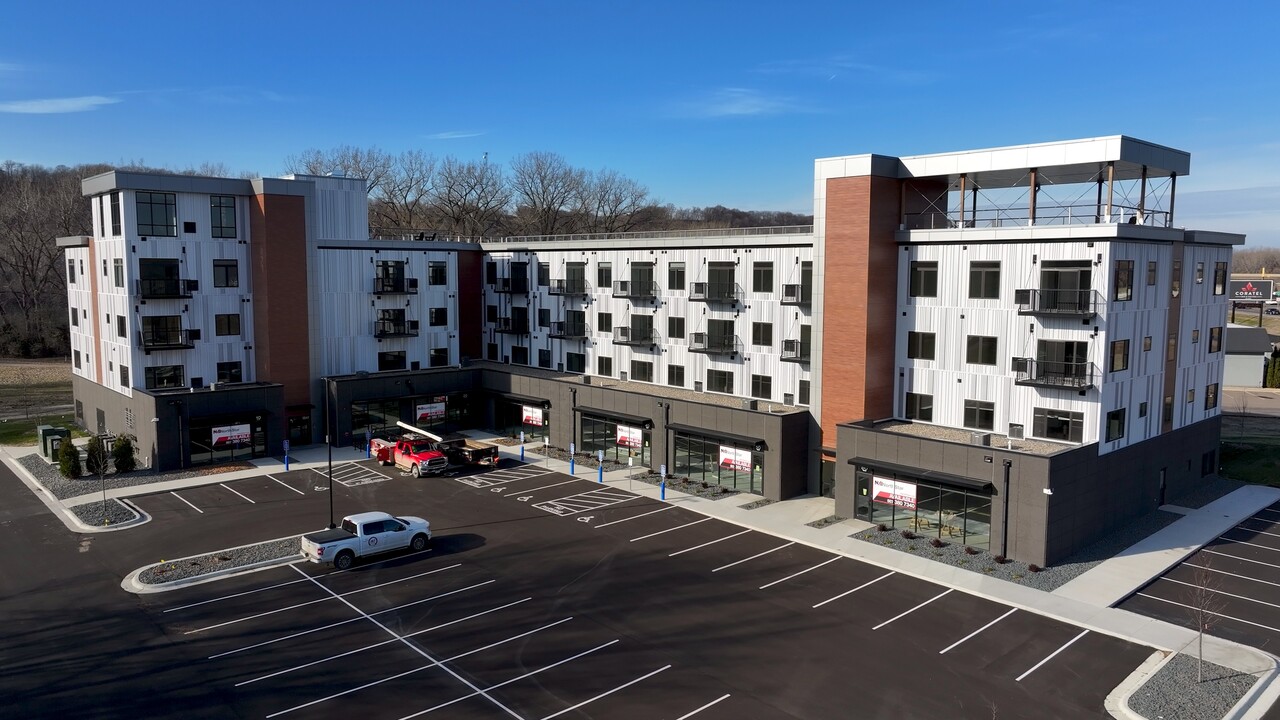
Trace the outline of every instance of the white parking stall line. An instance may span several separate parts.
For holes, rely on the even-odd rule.
[[[256,501],[253,500],[244,495],[223,483],[220,483],[220,486],[224,488],[252,504],[256,504]]]
[[[1235,617],[1221,613],[1211,612],[1207,614],[1257,627],[1274,632],[1280,632],[1280,628],[1273,627]],[[1135,593],[1135,595],[1158,601],[1199,612],[1199,609],[1189,605],[1143,593]]]
[[[952,592],[954,588],[950,588],[945,591],[894,617],[887,620],[872,628],[873,630],[877,630],[915,611]]]
[[[1015,679],[1015,682],[1019,682],[1060,653],[1065,650],[1071,645],[1090,632],[1086,629],[1031,668]]]
[[[1221,595],[1248,601],[1276,608],[1280,608],[1280,604],[1273,603],[1242,595],[1227,592],[1220,589],[1212,589],[1213,595]],[[1165,576],[1163,580],[1193,588],[1203,587],[1203,585],[1173,579]]]
[[[726,694],[698,708],[693,711],[682,716],[675,720],[685,720],[717,704],[730,697],[730,694],[726,693]]]
[[[302,631],[270,640],[261,642],[209,656],[207,659],[214,659],[274,644],[358,621],[363,618],[355,617]],[[438,594],[369,614],[371,616],[376,616],[414,606],[470,590],[496,582],[491,579],[462,588]]]
[[[1183,562],[1185,566],[1230,576],[1272,586],[1280,587],[1280,582],[1269,581],[1249,576],[1226,571],[1207,565],[1199,565],[1189,562]]]
[[[1237,530],[1254,534],[1267,535],[1267,536],[1280,537],[1280,533],[1269,532],[1260,530],[1257,530],[1246,527],[1245,528],[1242,523],[1230,529],[1225,532],[1230,532],[1234,530]],[[1257,519],[1251,518],[1245,521],[1246,522]],[[1264,523],[1269,521],[1260,521]]]
[[[183,498],[175,492],[169,493],[176,498],[180,500],[198,512],[204,515],[204,511],[197,507],[193,504],[184,498]]]
[[[318,599],[305,602],[282,608],[275,609],[198,629],[185,632],[185,636],[227,626],[254,619],[330,600],[333,597],[323,597]],[[391,585],[454,568],[459,567],[462,563],[457,563],[453,565],[407,577],[339,594],[316,582],[319,585],[332,595],[340,599],[347,595],[351,595],[374,589]],[[308,580],[315,581],[309,575]]]
[[[547,716],[542,720],[550,720],[582,707],[588,704],[643,681],[672,667],[673,665],[669,664],[665,666],[626,683],[613,689],[600,694],[592,698]]]
[[[815,609],[829,603],[844,597],[855,592],[871,585],[890,576],[895,574],[894,570],[883,575],[837,595],[833,597],[811,606]]]
[[[492,691],[562,665],[618,643],[618,638],[596,647],[527,673],[491,686],[486,691]],[[399,720],[409,720],[432,712],[479,695],[482,692],[478,691],[462,696],[436,706],[401,717]]]
[[[738,561],[713,569],[712,572],[717,572],[746,562],[794,545],[797,544],[793,541]]]
[[[659,509],[639,514],[618,520],[605,523],[596,526],[597,529],[624,522],[646,516],[674,509],[675,505],[669,505]]]
[[[788,576],[761,586],[759,589],[765,589],[802,575],[838,560],[841,556],[836,556],[816,565]]]
[[[943,649],[939,651],[939,654],[944,654],[984,631],[1015,612],[1017,608],[1011,608],[1010,610],[978,629]]]
[[[353,611],[379,628],[428,661],[428,665],[379,681],[378,683],[393,679],[435,666],[440,668],[462,683],[517,720],[523,720],[521,716],[483,690],[479,689],[473,683],[433,657],[425,650],[410,642],[382,623],[365,613],[343,597],[305,574],[302,570],[295,567],[296,571],[303,575],[319,588],[327,592],[334,598],[346,605]],[[322,702],[322,700],[310,702],[300,706],[268,715],[267,719]],[[342,693],[346,694],[377,683],[373,683]]]
[[[264,476],[276,482],[286,488],[296,493],[301,495],[305,495],[305,493],[272,476],[268,474],[269,475]]]
[[[1202,552],[1241,561],[1270,567],[1280,568],[1280,565],[1241,557],[1205,548],[1200,551]]]
[[[607,507],[631,500],[640,496],[609,488],[605,488],[577,494],[554,500],[545,501],[533,504],[533,507],[558,516],[564,516]]]
[[[306,581],[300,580],[293,580],[264,587],[240,592],[192,603],[163,610],[162,613],[169,613],[224,600],[270,590]]]
[[[459,482],[477,488],[483,488],[506,484],[536,477],[552,474],[552,471],[540,470],[536,472],[492,471],[483,475],[454,478]],[[512,473],[510,474],[498,474],[500,473]]]
[[[520,494],[531,494],[543,490],[561,486],[567,484],[577,482],[577,478],[569,480],[528,490],[524,490],[520,491]]]
[[[1280,515],[1280,510],[1269,508],[1264,508],[1259,511],[1259,513],[1269,513],[1273,514]]]
[[[748,529],[731,535],[714,540],[695,546],[674,552],[669,554],[669,557],[673,557],[679,555],[711,545],[737,537],[752,531]]]
[[[709,517],[667,529],[631,539],[630,542],[634,542],[670,532],[711,520],[712,518]]]
[[[1277,552],[1280,552],[1280,548],[1275,548],[1245,541],[1235,540],[1221,536],[1216,539],[1221,541],[1236,544],[1240,544],[1259,548]]]

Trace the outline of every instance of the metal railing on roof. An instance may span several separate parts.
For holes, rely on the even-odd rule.
[[[509,243],[546,242],[567,240],[572,241],[692,238],[796,235],[813,234],[813,225],[744,228],[692,229],[656,231],[585,233],[554,235],[516,236],[488,239],[484,242]]]

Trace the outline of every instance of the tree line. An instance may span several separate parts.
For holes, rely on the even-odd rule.
[[[369,222],[372,235],[389,237],[426,234],[477,239],[496,236],[634,232],[683,229],[810,225],[813,216],[784,212],[739,210],[722,206],[681,208],[659,202],[644,185],[615,171],[577,168],[555,153],[535,152],[519,156],[505,166],[489,162],[436,156],[415,150],[394,154],[375,149],[344,146],[328,150],[313,149],[285,159],[285,172],[316,175],[339,174],[369,180]],[[81,195],[81,179],[115,169],[155,173],[236,177],[223,163],[208,163],[176,170],[150,167],[139,161],[49,167],[6,161],[0,165],[0,357],[49,357],[70,355],[64,255],[54,242],[57,237],[93,234],[89,199]],[[238,178],[258,177],[252,173],[239,173]]]

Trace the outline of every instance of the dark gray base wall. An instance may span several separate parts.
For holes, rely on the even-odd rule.
[[[77,425],[91,433],[99,433],[98,412],[102,413],[106,432],[117,435],[126,433],[135,436],[139,468],[155,467],[162,456],[160,449],[162,445],[176,457],[176,450],[172,448],[174,441],[163,443],[157,441],[162,422],[152,422],[152,418],[156,417],[154,397],[134,390],[133,397],[128,397],[73,374],[73,395],[78,407]]]

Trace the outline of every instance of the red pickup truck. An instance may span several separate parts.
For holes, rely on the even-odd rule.
[[[382,466],[393,464],[417,477],[438,474],[448,467],[449,461],[445,454],[436,449],[436,442],[419,434],[409,433],[396,440],[375,439],[371,441],[370,452]]]

